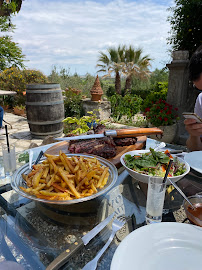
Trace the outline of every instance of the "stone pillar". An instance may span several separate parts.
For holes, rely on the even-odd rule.
[[[88,111],[93,111],[96,115],[98,119],[103,120],[110,120],[111,112],[111,104],[110,102],[105,100],[99,101],[92,101],[91,99],[87,98],[82,101],[82,105],[86,116]]]
[[[168,87],[167,102],[178,108],[178,114],[180,118],[178,125],[176,136],[174,142],[176,143],[185,145],[186,139],[188,138],[188,134],[185,129],[183,122],[185,118],[182,116],[182,112],[193,112],[194,108],[195,101],[198,94],[189,83],[189,75],[188,71],[189,57],[189,51],[173,51],[173,59],[171,63],[166,65],[169,69],[169,78]]]

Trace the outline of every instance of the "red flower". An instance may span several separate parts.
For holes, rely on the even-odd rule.
[[[158,119],[162,121],[162,117],[158,117]]]
[[[151,111],[150,110],[149,106],[148,108],[145,109],[145,112]]]
[[[174,108],[175,111],[178,111],[178,108]]]
[[[168,120],[168,118],[165,117],[164,120],[166,123]]]
[[[167,111],[166,114],[167,115],[171,114],[171,111]]]

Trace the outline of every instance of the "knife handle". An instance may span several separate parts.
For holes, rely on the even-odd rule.
[[[84,245],[84,244],[80,237],[75,243],[71,244],[70,244],[69,248],[68,248],[64,251],[51,262],[46,269],[47,270],[57,270],[66,263],[69,259],[69,258],[73,256],[73,254],[80,250]]]
[[[157,128],[153,127],[155,128],[145,128],[129,129],[120,129],[116,130],[117,134],[117,137],[133,137],[146,135],[157,134],[161,134],[162,136],[163,132],[161,129]]]

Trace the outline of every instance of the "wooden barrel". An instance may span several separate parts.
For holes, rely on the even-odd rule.
[[[43,138],[49,135],[54,137],[58,137],[62,135],[63,131],[64,108],[64,104],[63,100],[62,91],[59,84],[28,84],[26,91],[26,107],[27,119],[29,126],[31,134],[36,138]]]

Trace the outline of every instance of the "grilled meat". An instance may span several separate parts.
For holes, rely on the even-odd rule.
[[[116,154],[116,146],[126,146],[135,144],[137,142],[137,138],[120,138],[104,137],[102,138],[96,139],[80,140],[74,141],[70,141],[69,147],[69,151],[72,153],[84,153],[96,155],[100,156],[104,158],[111,158],[115,156]],[[94,133],[97,134],[103,133],[106,129],[104,125],[98,124],[94,129]]]
[[[114,142],[116,145],[117,146],[127,146],[135,144],[137,142],[137,138],[136,137],[133,137],[129,138],[113,138]]]
[[[116,154],[116,150],[115,146],[116,146],[112,138],[110,137],[105,137],[103,138],[87,140],[70,141],[69,147],[69,151],[72,153],[86,153],[100,156],[104,158],[110,158],[115,156]]]

